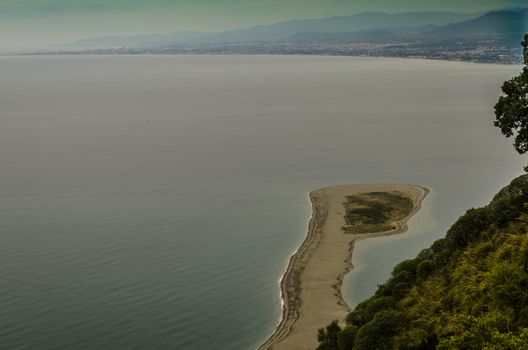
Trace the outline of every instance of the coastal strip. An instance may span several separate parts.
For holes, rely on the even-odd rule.
[[[328,187],[312,191],[309,195],[312,205],[312,212],[307,237],[291,259],[280,283],[283,304],[281,321],[271,336],[260,346],[257,350],[298,350],[315,349],[317,345],[317,330],[327,325],[334,320],[344,323],[346,316],[351,310],[342,297],[341,288],[345,274],[353,269],[352,254],[356,242],[363,239],[403,233],[408,230],[407,222],[421,207],[421,203],[430,190],[426,188],[412,185],[394,184],[367,184],[363,185],[349,185]],[[349,234],[342,231],[345,221],[344,217],[345,209],[343,205],[348,195],[371,192],[390,192],[393,191],[403,192],[413,200],[413,210],[405,219],[393,223],[393,229],[389,231],[361,234]]]

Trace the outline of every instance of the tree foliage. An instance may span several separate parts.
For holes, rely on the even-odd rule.
[[[523,47],[524,65],[522,72],[513,78],[505,82],[502,87],[503,95],[499,99],[495,107],[495,112],[496,118],[494,125],[500,128],[502,133],[507,137],[514,137],[514,148],[521,154],[528,152],[528,57],[528,34],[525,34],[523,42],[521,43]]]
[[[316,350],[338,350],[338,334],[342,331],[338,324],[337,319],[329,324],[326,328],[320,328],[318,331],[318,340],[320,344]]]

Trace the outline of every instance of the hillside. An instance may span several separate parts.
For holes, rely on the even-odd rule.
[[[522,9],[506,10],[489,12],[477,18],[461,22],[449,24],[432,31],[434,33],[444,35],[460,35],[461,33],[472,34],[499,33],[504,34],[517,33],[523,33],[526,31],[528,24],[526,21],[528,14],[528,9]]]
[[[372,12],[346,16],[291,21],[220,32],[203,32],[183,31],[171,33],[128,36],[123,37],[117,36],[83,39],[68,45],[72,47],[90,48],[99,47],[147,47],[191,45],[265,42],[272,43],[281,42],[304,43],[381,43],[400,42],[413,43],[417,41],[431,42],[441,40],[494,40],[517,47],[519,37],[527,28],[528,9],[513,9],[490,12],[480,16],[445,12],[415,12],[391,14]]]
[[[471,20],[445,25],[433,30],[427,34],[441,39],[448,38],[460,38],[464,37],[469,38],[489,40],[494,40],[507,46],[514,47],[518,46],[519,37],[528,30],[528,9],[522,9],[495,11]]]
[[[315,43],[398,43],[406,42],[414,45],[424,43],[429,45],[448,42],[460,43],[462,41],[476,43],[494,41],[496,46],[518,47],[518,39],[528,28],[528,9],[517,9],[515,10],[505,10],[490,12],[473,19],[442,25],[428,25],[414,28],[406,27],[389,27],[360,30],[352,32],[317,32],[297,33],[290,38],[294,42]]]
[[[292,36],[298,33],[312,32],[325,33],[338,33],[360,31],[377,28],[408,27],[420,27],[428,25],[441,25],[468,20],[476,17],[478,15],[447,12],[409,12],[392,14],[377,12],[369,12],[351,15],[312,19],[294,20],[265,25],[219,32],[199,32],[183,31],[171,33],[129,36],[111,36],[96,38],[90,38],[77,41],[68,46],[89,48],[98,47],[115,47],[130,46],[135,47],[190,44],[267,41],[288,40]]]
[[[372,29],[403,27],[416,28],[431,25],[443,25],[455,22],[463,21],[475,18],[478,15],[446,12],[408,12],[391,14],[378,12],[367,12],[346,16],[341,16],[316,19],[296,20],[238,30],[224,32],[210,37],[209,40],[216,42],[251,41],[288,41],[292,35],[306,32],[329,33],[337,33],[361,31]]]
[[[430,247],[421,251],[415,259],[404,261],[395,267],[391,278],[379,288],[373,297],[358,305],[354,311],[348,315],[346,328],[341,329],[335,322],[319,332],[320,345],[317,350],[413,349],[527,349],[528,339],[528,174],[514,180],[494,197],[490,204],[481,208],[468,210],[448,231],[446,237],[437,241]]]
[[[524,7],[495,11],[484,14],[461,14],[446,12],[419,12],[393,13],[369,12],[346,16],[298,20],[218,32],[181,31],[172,33],[129,36],[111,36],[85,39],[66,45],[43,51],[35,54],[69,54],[73,53],[94,54],[205,54],[282,54],[325,55],[428,58],[493,63],[519,63],[521,56],[518,46],[518,39],[527,29],[528,12]]]

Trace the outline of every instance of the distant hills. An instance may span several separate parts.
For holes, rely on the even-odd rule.
[[[308,32],[329,33],[350,32],[361,31],[378,28],[407,27],[419,27],[427,25],[439,25],[471,19],[477,16],[473,14],[463,14],[447,12],[413,12],[392,14],[376,12],[367,12],[348,16],[342,16],[317,19],[289,21],[270,25],[252,27],[252,28],[229,31],[210,36],[208,39],[215,41],[231,42],[236,41],[287,41],[293,36],[299,33]]]
[[[111,47],[148,47],[166,45],[211,44],[241,42],[276,41],[287,41],[299,33],[315,32],[320,33],[334,33],[362,31],[377,28],[408,27],[415,28],[430,25],[442,25],[476,18],[478,14],[465,14],[446,12],[413,12],[392,14],[377,12],[369,12],[352,15],[332,17],[317,19],[295,20],[268,25],[261,25],[243,29],[230,30],[221,32],[204,32],[182,31],[172,33],[129,36],[113,36],[83,39],[70,44],[67,46],[80,48]]]
[[[378,43],[428,41],[432,42],[458,39],[466,41],[471,39],[476,40],[495,40],[499,44],[509,47],[518,47],[521,36],[528,28],[528,9],[519,9],[517,10],[507,10],[490,12],[473,19],[441,25],[428,25],[420,27],[397,27],[379,28],[360,31],[339,33],[323,33],[319,32],[303,33],[298,33],[289,38],[294,42],[329,43]]]
[[[432,30],[429,34],[444,38],[477,37],[493,39],[492,38],[500,40],[506,46],[512,47],[513,46],[517,47],[522,34],[528,31],[528,9],[523,9],[496,11],[485,14],[477,18],[470,20],[451,24]]]
[[[268,25],[217,32],[180,31],[171,33],[128,36],[113,36],[83,39],[67,45],[36,53],[41,54],[57,53],[66,54],[139,54],[143,53],[156,54],[304,54],[391,57],[413,57],[499,63],[521,63],[521,54],[519,43],[524,33],[528,31],[528,8],[514,8],[494,11],[482,14],[465,14],[446,12],[412,12],[391,14],[378,12],[370,12],[352,15],[317,19],[295,20]]]
[[[528,28],[528,8],[518,9],[496,11],[490,12],[473,19],[447,25],[436,29],[432,32],[436,34],[455,36],[459,36],[462,34],[483,34],[492,33],[509,34],[514,33],[516,34],[525,32]]]

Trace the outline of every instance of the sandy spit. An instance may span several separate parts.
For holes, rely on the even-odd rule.
[[[344,275],[354,268],[351,261],[355,242],[362,239],[403,233],[408,230],[407,222],[421,207],[421,203],[430,190],[426,188],[412,185],[394,184],[366,184],[364,185],[349,185],[328,187],[312,191],[309,195],[312,203],[312,217],[309,224],[308,234],[301,246],[291,258],[286,271],[281,281],[281,290],[283,302],[282,318],[274,333],[257,350],[314,350],[317,346],[317,330],[327,325],[333,320],[338,320],[343,325],[347,314],[352,310],[342,298],[341,288]],[[343,203],[348,195],[374,191],[401,191],[413,198],[414,208],[411,214],[403,220],[394,223],[395,230],[366,234],[344,234],[340,228],[345,224]]]

